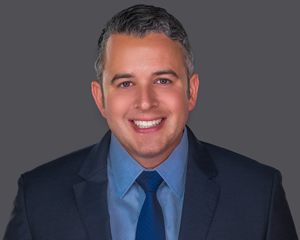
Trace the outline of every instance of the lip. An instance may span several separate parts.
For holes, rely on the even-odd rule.
[[[128,120],[131,121],[152,121],[160,119],[164,119],[163,120],[166,118],[162,117],[157,117],[153,118],[133,118]]]
[[[166,118],[162,118],[162,120],[160,124],[156,126],[148,128],[139,128],[134,124],[133,120],[128,120],[130,124],[137,133],[152,133],[157,131],[161,129],[163,126],[165,122]],[[151,118],[153,119],[147,118],[149,119],[141,118],[135,118],[137,119],[133,119],[136,121],[151,121],[161,119],[159,118]]]

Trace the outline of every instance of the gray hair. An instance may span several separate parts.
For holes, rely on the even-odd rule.
[[[142,38],[151,33],[160,33],[164,34],[171,39],[179,42],[183,48],[184,58],[184,62],[187,72],[188,83],[193,73],[194,63],[194,57],[189,43],[187,34],[179,21],[165,10],[166,9],[149,5],[138,4],[128,8],[118,13],[108,21],[99,38],[98,43],[97,57],[94,65],[99,83],[103,90],[103,85],[102,76],[104,68],[105,49],[109,37],[113,34],[121,34],[130,35]]]

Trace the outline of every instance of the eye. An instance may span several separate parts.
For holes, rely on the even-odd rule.
[[[170,80],[166,79],[159,79],[156,81],[160,84],[167,84],[171,82]]]
[[[119,86],[123,88],[126,88],[132,86],[132,83],[130,82],[124,82],[119,85]]]

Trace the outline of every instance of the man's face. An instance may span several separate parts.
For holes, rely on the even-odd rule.
[[[167,158],[180,142],[186,122],[188,118],[188,113],[194,108],[197,97],[198,86],[199,84],[197,73],[193,75],[190,80],[190,99],[188,99],[188,93],[187,72],[184,63],[184,59],[182,47],[177,41],[173,41],[163,34],[156,34],[152,33],[143,38],[117,34],[110,37],[107,43],[105,57],[105,64],[103,74],[103,88],[104,106],[102,102],[102,95],[99,82],[92,82],[92,92],[98,107],[103,115],[106,119],[111,130],[122,145],[133,158],[143,166],[147,168],[152,168],[158,165]]]

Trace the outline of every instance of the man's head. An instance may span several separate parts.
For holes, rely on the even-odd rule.
[[[194,108],[197,98],[199,82],[197,73],[192,75],[186,65],[186,53],[179,40],[174,40],[164,33],[159,31],[147,32],[143,35],[129,34],[123,32],[114,32],[109,34],[108,39],[99,41],[104,44],[102,51],[102,61],[100,57],[99,63],[103,62],[100,83],[95,80],[92,84],[92,94],[101,113],[107,120],[109,127],[121,144],[134,159],[146,168],[152,168],[163,162],[172,152],[180,142],[189,112]],[[124,16],[122,21],[131,21],[131,25],[140,18],[144,17],[141,13],[143,8],[153,15],[166,15],[170,17],[165,11],[158,8],[138,5],[136,12],[135,6],[116,15],[122,15],[129,11],[128,20]],[[172,17],[173,24],[179,22]],[[153,13],[148,10],[152,9]]]
[[[153,6],[139,4],[126,9],[118,13],[109,20],[102,32],[98,41],[97,60],[96,58],[95,67],[97,78],[102,88],[102,76],[105,66],[105,52],[107,41],[112,34],[118,34],[138,37],[142,38],[151,33],[159,33],[164,34],[169,38],[180,43],[184,54],[184,60],[183,58],[187,73],[188,80],[192,75],[194,67],[194,58],[188,39],[188,37],[183,27],[179,21],[165,10],[165,9]]]

